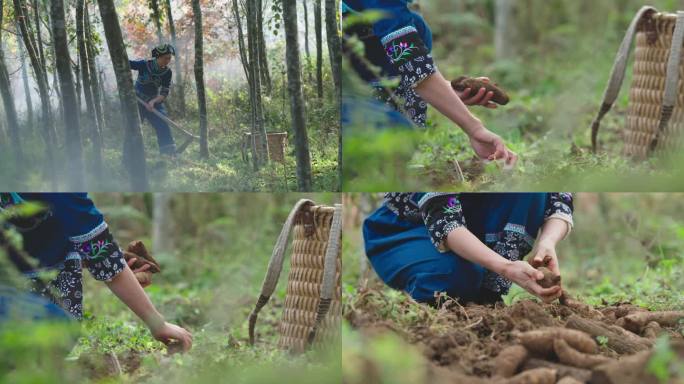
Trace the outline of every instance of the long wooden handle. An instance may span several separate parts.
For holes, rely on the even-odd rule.
[[[154,108],[150,111],[163,120],[188,136],[199,140],[199,136],[195,135],[181,127],[180,125],[169,118]],[[144,106],[148,104],[138,96],[136,95],[137,101]]]

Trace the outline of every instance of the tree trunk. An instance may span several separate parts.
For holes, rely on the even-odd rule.
[[[38,87],[41,104],[41,115],[42,135],[46,146],[47,164],[47,168],[51,183],[52,190],[57,190],[57,175],[55,171],[55,163],[54,152],[55,144],[54,129],[49,94],[48,95],[47,77],[45,73],[45,67],[41,64],[40,59],[35,47],[35,43],[30,36],[26,21],[26,17],[27,13],[25,3],[21,0],[13,0],[15,19],[20,28],[20,34],[29,56]]]
[[[316,59],[316,73],[317,95],[319,99],[323,99],[323,83],[322,76],[323,78],[322,63],[323,58],[322,41],[322,31],[321,0],[314,0],[315,31],[316,43],[316,50],[317,54]]]
[[[125,136],[123,150],[124,164],[130,176],[132,191],[144,191],[149,190],[146,172],[145,153],[136,98],[129,62],[123,39],[118,17],[114,4],[114,0],[98,0],[99,7],[104,30],[116,78],[123,117]]]
[[[250,72],[249,65],[249,60],[245,45],[244,39],[244,35],[239,8],[237,0],[233,0],[233,13],[238,33],[238,46],[239,50],[240,58],[247,82],[251,84]]]
[[[42,32],[40,14],[40,9],[44,4],[38,0],[33,0],[32,3],[34,10],[34,20],[36,37],[35,38],[37,45],[37,52],[39,56],[41,65],[44,69],[47,68],[46,59],[42,39]],[[45,83],[48,83],[47,73],[45,70]]]
[[[303,97],[301,87],[300,55],[299,50],[296,0],[283,0],[283,19],[285,28],[286,48],[286,59],[288,83],[288,90],[290,95],[292,122],[295,138],[295,148],[297,164],[297,171],[298,187],[300,191],[311,191],[311,167]]]
[[[149,5],[151,9],[152,13],[151,17],[155,25],[158,42],[161,45],[163,41],[163,37],[161,23],[161,15],[158,2],[157,0],[149,0]]]
[[[88,62],[88,71],[90,76],[91,90],[94,109],[97,122],[98,134],[100,138],[100,151],[104,147],[102,139],[103,132],[105,131],[105,122],[102,103],[103,93],[101,91],[99,75],[96,64],[96,53],[93,40],[93,33],[91,28],[88,3],[86,1],[84,5],[85,38],[86,50]]]
[[[265,86],[267,94],[270,95],[272,91],[272,87],[270,74],[267,57],[266,46],[265,42],[263,24],[264,26],[263,15],[263,9],[262,0],[257,0],[257,4],[256,8],[257,14],[257,27],[258,29],[257,34],[259,57],[259,63],[262,85]]]
[[[3,100],[3,104],[5,112],[10,140],[14,151],[15,159],[15,169],[19,169],[23,161],[23,157],[17,113],[8,72],[5,62],[4,55],[4,49],[2,45],[2,29],[0,28],[0,92]],[[2,25],[3,0],[0,0],[0,26]]]
[[[247,35],[250,74],[252,93],[252,114],[253,118],[252,131],[252,135],[254,154],[254,169],[258,170],[262,163],[268,163],[268,148],[266,132],[264,124],[264,118],[261,94],[260,68],[259,51],[259,40],[257,23],[258,19],[256,7],[258,5],[252,1],[247,1],[246,7],[247,11],[248,37]],[[261,150],[257,150],[257,145]]]
[[[192,0],[193,18],[195,26],[195,38],[194,42],[195,54],[194,72],[197,90],[198,106],[200,125],[200,156],[207,159],[209,155],[208,144],[207,114],[203,64],[203,40],[202,17],[200,4],[199,0]]]
[[[76,28],[77,48],[79,55],[82,82],[83,86],[83,95],[85,99],[89,129],[88,129],[92,145],[93,157],[93,170],[95,175],[95,179],[99,179],[102,175],[102,140],[100,134],[101,130],[98,125],[99,121],[96,116],[93,93],[92,78],[90,71],[88,52],[86,45],[85,12],[85,4],[86,0],[76,0]]]
[[[309,25],[307,0],[302,0],[304,15],[304,21],[305,33],[304,40],[305,44],[306,62],[306,71],[308,80],[311,81],[312,79],[312,75],[310,71],[310,58],[309,35]]]
[[[53,42],[55,53],[56,70],[59,75],[59,83],[62,96],[63,112],[63,119],[65,127],[67,170],[68,186],[70,190],[81,191],[85,188],[84,180],[79,115],[77,100],[71,69],[71,62],[68,47],[64,5],[63,0],[51,0],[51,15]]]
[[[73,71],[73,76],[75,80],[75,91],[76,97],[77,109],[80,113],[82,110],[82,91],[81,74],[80,70],[81,66],[81,62],[80,57],[77,57],[77,61],[74,63],[69,63]]]
[[[29,78],[28,73],[28,66],[26,60],[27,52],[21,40],[17,35],[17,46],[18,46],[21,58],[22,75],[22,79],[25,96],[25,102],[27,113],[26,126],[28,130],[32,133],[34,128],[33,105],[31,95],[31,90]],[[16,28],[19,34],[20,27],[17,24]]]
[[[513,8],[513,0],[496,0],[495,7],[495,34],[494,38],[495,52],[495,56],[497,60],[502,60],[510,58],[513,54],[512,50],[511,37],[512,33],[511,28],[511,24]]]
[[[325,0],[325,12],[326,32],[330,62],[337,103],[340,101],[341,95],[341,87],[340,83],[341,77],[341,43],[338,22],[338,4],[336,0]]]
[[[174,98],[178,98],[178,112],[181,117],[185,117],[186,110],[185,101],[185,93],[183,77],[181,66],[180,48],[177,45],[177,38],[170,0],[165,0],[165,7],[169,31],[171,37],[171,41],[176,51],[174,60],[175,80],[177,90],[174,94]]]
[[[157,255],[164,254],[172,252],[174,248],[173,225],[173,219],[171,215],[170,203],[173,195],[169,193],[155,193],[153,203],[152,241],[154,254]]]

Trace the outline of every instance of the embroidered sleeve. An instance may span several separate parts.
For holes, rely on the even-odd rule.
[[[129,60],[129,64],[131,68],[131,69],[139,71],[140,70],[145,68],[146,64],[145,60]]]
[[[103,221],[100,225],[88,233],[70,238],[76,252],[78,252],[91,274],[96,280],[105,281],[109,281],[125,269],[125,263],[122,252],[109,231],[106,222]]]
[[[401,86],[407,88],[414,87],[429,76],[436,72],[436,68],[429,50],[419,36],[418,31],[414,26],[406,26],[383,37],[381,41],[385,49],[387,55],[392,64],[400,75]]]
[[[164,74],[161,80],[161,85],[160,89],[159,94],[165,97],[168,97],[170,90],[171,85],[172,73],[170,69],[164,73]]]
[[[466,225],[465,219],[460,201],[457,194],[453,193],[426,193],[419,202],[419,205],[423,220],[427,228],[434,246],[441,252],[446,252],[448,249],[446,243],[447,236],[452,231],[458,228]]]
[[[570,233],[574,225],[573,216],[574,207],[572,194],[563,192],[564,193],[549,193],[548,195],[546,207],[544,216],[546,221],[551,218],[556,218],[565,221],[568,225],[568,231],[566,235]]]

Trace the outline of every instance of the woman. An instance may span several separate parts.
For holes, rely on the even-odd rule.
[[[342,3],[344,16],[367,11],[379,11],[381,18],[372,24],[355,24],[345,28],[345,35],[350,36],[355,35],[364,43],[365,57],[361,58],[350,53],[352,66],[363,79],[376,88],[379,98],[396,110],[399,110],[417,126],[424,127],[427,119],[427,104],[431,105],[456,124],[468,135],[471,145],[478,156],[484,159],[495,160],[503,159],[506,166],[512,167],[517,162],[517,155],[507,148],[501,138],[487,129],[479,119],[470,113],[466,105],[481,105],[490,108],[497,106],[489,100],[494,96],[493,92],[487,92],[485,88],[478,90],[465,89],[461,94],[457,93],[439,71],[431,56],[432,36],[430,29],[421,16],[411,11],[408,6],[413,0],[344,0]],[[355,110],[369,110],[369,105],[345,98],[343,105],[343,121],[352,124],[353,118],[348,115],[364,116],[367,111],[354,114]],[[388,79],[398,79],[398,85],[391,89],[386,86]],[[397,120],[388,114],[388,123]],[[379,72],[373,69],[372,67],[379,67]],[[353,50],[346,49],[347,54]],[[489,81],[486,77],[481,80]]]
[[[152,60],[129,60],[130,68],[139,72],[135,84],[136,95],[145,102],[139,104],[141,120],[148,120],[156,131],[160,153],[172,156],[176,156],[176,147],[168,123],[154,113],[155,110],[166,117],[167,113],[163,103],[169,95],[172,77],[172,72],[169,66],[171,60],[175,53],[174,47],[169,44],[163,44],[152,49]]]
[[[0,193],[0,211],[27,201],[38,203],[46,207],[45,212],[29,219],[21,218],[9,219],[15,229],[22,234],[24,251],[39,261],[38,269],[28,271],[21,271],[35,282],[41,271],[54,270],[57,274],[48,287],[33,293],[49,299],[58,305],[74,319],[83,320],[82,268],[84,264],[95,279],[101,281],[147,325],[154,338],[168,345],[173,342],[179,342],[184,350],[189,350],[192,345],[192,336],[187,330],[167,322],[150,301],[129,266],[136,262],[133,257],[126,264],[121,250],[111,234],[103,216],[86,193]],[[150,266],[146,266],[134,272],[144,271]],[[54,313],[53,308],[47,308],[49,313]]]
[[[555,248],[557,243],[569,233],[572,227],[573,199],[569,193],[488,193],[482,194],[458,193],[388,193],[382,206],[364,221],[363,231],[366,253],[374,269],[383,281],[394,289],[407,291],[416,301],[436,304],[441,293],[465,301],[488,303],[499,301],[508,291],[512,281],[548,303],[562,294],[560,286],[544,289],[536,282],[544,276],[532,266],[547,264],[550,270],[560,277],[560,272]],[[535,248],[529,263],[520,260]]]

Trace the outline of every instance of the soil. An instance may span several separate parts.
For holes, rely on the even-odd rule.
[[[662,323],[657,327],[649,322],[637,329],[634,322],[620,321],[623,317],[646,311],[629,303],[619,303],[595,308],[587,304],[567,306],[559,303],[545,304],[530,300],[520,300],[509,306],[499,303],[492,305],[462,305],[452,300],[446,302],[434,313],[421,313],[425,308],[408,298],[391,311],[397,315],[417,310],[420,321],[404,322],[383,317],[385,301],[380,291],[370,289],[361,293],[345,308],[344,315],[351,325],[369,337],[382,332],[392,332],[420,349],[439,382],[461,382],[467,379],[473,382],[547,382],[549,368],[555,371],[554,383],[568,377],[565,382],[626,383],[657,382],[656,378],[647,372],[644,363],[632,382],[622,374],[622,359],[629,358],[640,361],[649,357],[652,351],[654,333],[668,333],[674,352],[684,359],[683,322],[671,327]],[[526,340],[548,332],[556,336],[550,339],[551,344],[535,351],[535,342],[529,345],[524,359],[508,378],[494,375],[505,370],[496,369],[496,358],[504,348],[522,345],[521,338]],[[564,360],[562,364],[554,349],[554,340],[564,340],[563,344],[556,341],[556,347],[563,350]],[[581,343],[573,343],[573,338],[578,336]],[[601,337],[604,333],[610,336],[608,341]],[[587,337],[593,345],[586,348]],[[629,330],[619,324],[629,324]],[[650,316],[648,321],[659,317]],[[504,353],[512,353],[510,348]],[[537,371],[522,373],[533,369]]]

